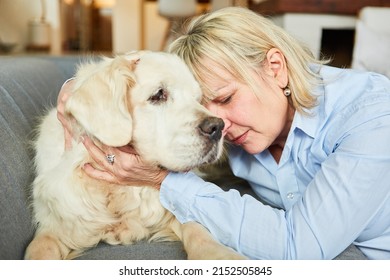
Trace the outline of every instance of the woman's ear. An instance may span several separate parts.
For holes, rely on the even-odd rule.
[[[275,48],[271,48],[267,53],[265,67],[268,73],[274,77],[277,81],[279,87],[281,88],[285,88],[288,84],[288,74],[286,61],[284,56],[279,49]]]

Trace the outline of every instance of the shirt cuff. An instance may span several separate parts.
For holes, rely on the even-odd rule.
[[[160,192],[160,200],[164,208],[165,208],[173,214],[175,215],[179,222],[184,223],[195,220],[189,211],[195,199],[196,195],[204,186],[204,184],[209,184],[199,177],[192,172],[182,173],[175,173],[171,172],[164,180],[161,185]]]

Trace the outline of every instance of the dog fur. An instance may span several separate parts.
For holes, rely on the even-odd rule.
[[[145,161],[173,171],[186,171],[201,165],[213,162],[221,156],[223,146],[221,134],[223,121],[211,115],[201,104],[201,89],[184,63],[176,55],[153,52],[135,52],[130,54],[83,64],[78,68],[73,92],[66,104],[66,114],[72,118],[74,139],[71,150],[64,150],[64,139],[63,128],[56,116],[56,108],[52,109],[42,120],[34,146],[36,154],[35,160],[36,178],[33,183],[32,201],[36,228],[36,233],[25,254],[25,259],[71,259],[102,241],[111,244],[131,244],[140,240],[157,241],[182,240],[189,259],[244,259],[241,255],[217,242],[203,226],[194,222],[180,224],[172,214],[163,208],[159,201],[159,191],[149,186],[127,186],[111,184],[91,178],[84,173],[82,167],[86,163],[94,163],[85,148],[77,139],[86,133],[97,144],[117,147],[131,144]]]

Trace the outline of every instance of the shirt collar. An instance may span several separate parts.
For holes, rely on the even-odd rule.
[[[292,134],[297,128],[303,132],[309,136],[313,138],[316,136],[319,127],[319,123],[321,118],[324,114],[324,110],[323,105],[324,107],[325,89],[323,84],[318,85],[313,93],[317,95],[317,105],[307,111],[307,114],[304,114],[297,111],[295,112],[293,120],[290,131]]]

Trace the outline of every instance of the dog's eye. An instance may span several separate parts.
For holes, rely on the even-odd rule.
[[[154,104],[158,104],[167,100],[167,97],[168,95],[166,90],[162,88],[159,88],[155,94],[151,96],[148,100],[152,102]]]

